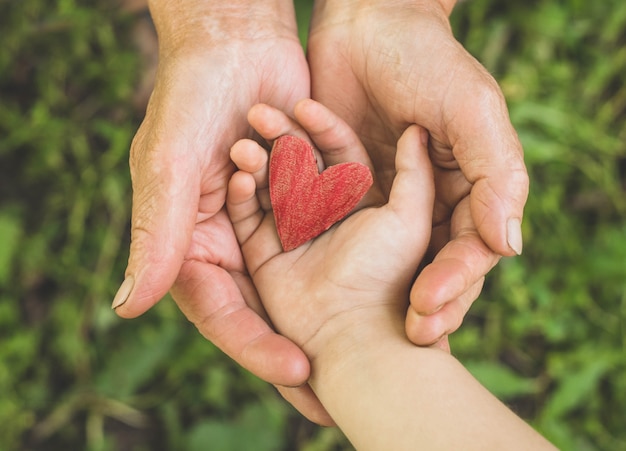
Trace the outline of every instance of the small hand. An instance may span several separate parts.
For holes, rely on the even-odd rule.
[[[397,171],[387,204],[380,206],[381,196],[375,186],[354,213],[318,237],[289,252],[283,252],[276,230],[267,191],[267,152],[255,142],[248,140],[238,141],[231,150],[231,157],[240,170],[231,177],[227,199],[227,207],[250,274],[258,290],[267,312],[279,331],[302,347],[312,360],[318,353],[311,341],[315,335],[330,319],[348,311],[384,305],[395,311],[406,309],[408,290],[427,245],[430,232],[433,195],[432,174],[423,140],[423,131],[414,125],[405,131],[398,143]],[[266,105],[259,105],[251,111],[250,122],[260,134],[270,142],[283,134],[310,135],[324,157],[332,155],[331,159],[346,161],[345,156],[350,155],[353,161],[370,164],[365,150],[349,127],[321,105],[311,100],[303,100],[296,105],[295,116],[302,128],[282,113]]]

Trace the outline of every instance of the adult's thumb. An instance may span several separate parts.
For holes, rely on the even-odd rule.
[[[448,137],[452,137],[454,156],[465,177],[472,185],[470,196],[470,206],[472,218],[480,236],[490,249],[502,256],[511,256],[522,253],[522,239],[521,222],[528,193],[528,176],[524,162],[522,145],[511,123],[505,99],[495,80],[482,68],[471,78],[472,82],[455,84],[456,99],[462,99],[453,105],[449,115],[452,119],[447,124]]]
[[[175,281],[190,243],[198,208],[199,193],[198,173],[185,158],[167,158],[167,155],[149,152],[143,157],[131,158],[131,173],[133,188],[133,197],[130,252],[125,277],[112,303],[112,307],[120,317],[133,318],[147,311],[167,293]]]

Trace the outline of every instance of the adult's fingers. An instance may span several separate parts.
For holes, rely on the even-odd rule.
[[[429,345],[444,335],[457,329],[461,323],[465,314],[480,292],[485,275],[496,265],[500,257],[486,245],[473,227],[469,207],[469,199],[465,198],[458,206],[452,219],[451,240],[441,249],[432,262],[424,268],[418,276],[412,288],[410,296],[411,305],[407,314],[406,331],[410,340],[419,345]]]
[[[290,403],[309,420],[317,424],[324,426],[335,426],[336,424],[321,403],[309,385],[307,384],[300,387],[295,387],[275,386],[284,399]]]
[[[452,147],[453,156],[466,178],[472,185],[470,196],[470,207],[475,226],[483,240],[493,251],[504,256],[511,256],[522,252],[521,220],[528,193],[528,175],[524,164],[522,147],[510,120],[507,107],[502,93],[495,80],[468,54],[465,59],[465,69],[456,71],[456,76],[451,82],[450,92],[444,105],[445,126],[443,131]],[[431,154],[434,164],[444,166],[450,162],[449,151],[434,146]]]
[[[310,367],[307,357],[299,347],[286,338],[274,332],[263,317],[262,307],[255,300],[254,290],[249,283],[237,283],[235,278],[244,279],[243,275],[230,274],[222,268],[215,265],[194,260],[189,260],[184,263],[172,292],[173,297],[187,318],[194,323],[199,332],[242,366],[261,378],[273,384],[295,387],[304,384],[309,376]]]
[[[481,291],[484,279],[484,277],[473,286],[456,298],[446,303],[437,311],[426,314],[420,314],[411,306],[407,313],[406,324],[407,334],[412,342],[421,346],[426,346],[433,345],[445,350],[450,350],[447,340],[448,335],[454,333],[461,325],[472,304],[477,298]]]
[[[193,159],[177,156],[176,151],[158,152],[151,148],[139,147],[137,136],[131,149],[131,173],[133,185],[133,198],[130,254],[124,281],[115,297],[112,306],[118,315],[128,318],[136,317],[149,309],[165,295],[175,280],[190,242],[197,214],[200,195],[199,170]]]

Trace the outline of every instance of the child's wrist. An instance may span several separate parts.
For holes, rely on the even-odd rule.
[[[343,312],[328,319],[302,347],[310,360],[314,371],[318,376],[322,373],[349,365],[351,360],[363,355],[362,348],[372,349],[383,340],[391,338],[403,340],[407,340],[404,329],[404,308],[395,304],[380,304],[376,305],[369,305],[362,308]]]

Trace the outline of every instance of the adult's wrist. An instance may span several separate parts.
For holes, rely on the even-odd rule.
[[[240,40],[261,39],[265,37],[297,37],[297,27],[293,0],[265,0],[261,2],[253,0],[232,0],[226,2],[222,0],[149,0],[149,7],[159,38],[161,52],[171,50],[197,43],[203,47],[222,46],[226,43]]]
[[[376,9],[381,7],[388,8],[422,9],[420,10],[446,14],[444,16],[449,16],[458,0],[403,0],[391,2],[387,0],[315,0],[315,8],[321,10],[332,10],[334,15],[340,17],[344,15],[352,15],[367,9]]]

